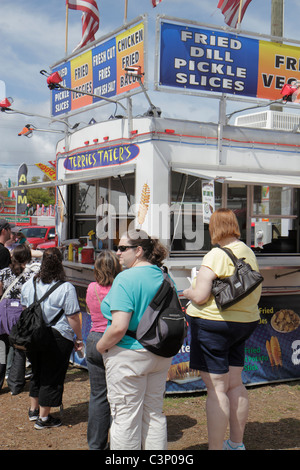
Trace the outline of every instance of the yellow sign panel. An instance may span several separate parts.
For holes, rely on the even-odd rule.
[[[51,179],[54,180],[56,180],[56,170],[45,165],[46,164],[39,163],[38,164],[34,164],[42,171]]]

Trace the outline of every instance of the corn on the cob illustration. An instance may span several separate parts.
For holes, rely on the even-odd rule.
[[[273,336],[272,335],[270,342],[272,352],[274,360],[276,366],[282,366],[282,358],[280,345],[277,337]]]
[[[270,340],[271,341],[266,340],[266,347],[267,351],[270,361],[270,363],[272,367],[277,366],[282,366],[282,359],[281,350],[278,338],[274,336],[272,336]]]
[[[271,349],[271,346],[269,340],[267,340],[266,343],[266,347],[267,351],[270,361],[271,367],[274,367],[275,364],[274,361]]]
[[[64,220],[64,207],[62,199],[59,193],[58,196],[58,209],[61,222],[65,221]]]
[[[140,203],[138,213],[138,222],[141,226],[144,223],[146,215],[148,210],[150,199],[150,189],[147,183],[146,182],[143,186],[142,190]]]

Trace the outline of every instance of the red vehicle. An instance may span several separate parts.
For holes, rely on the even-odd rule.
[[[37,249],[40,250],[45,250],[49,248],[56,247],[58,243],[57,242],[57,235],[55,235],[55,238],[51,241],[45,242],[38,245],[37,244]]]
[[[50,246],[56,246],[57,244],[55,226],[39,226],[20,226],[20,232],[22,232],[26,238],[32,249],[35,249],[42,244],[46,243],[50,243]]]

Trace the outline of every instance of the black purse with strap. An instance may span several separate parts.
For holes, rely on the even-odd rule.
[[[219,310],[223,310],[227,309],[247,296],[259,286],[264,280],[263,276],[258,272],[252,269],[251,265],[244,261],[244,258],[237,258],[229,248],[218,247],[221,249],[231,258],[235,268],[234,275],[223,278],[218,278],[213,281],[212,290],[212,294],[214,295],[215,301]]]

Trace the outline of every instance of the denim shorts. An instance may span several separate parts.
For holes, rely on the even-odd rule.
[[[246,323],[206,320],[199,318],[188,316],[191,332],[190,359],[190,368],[216,374],[226,374],[229,370],[229,366],[243,367],[245,354],[245,342],[251,335],[258,324],[258,321]]]

